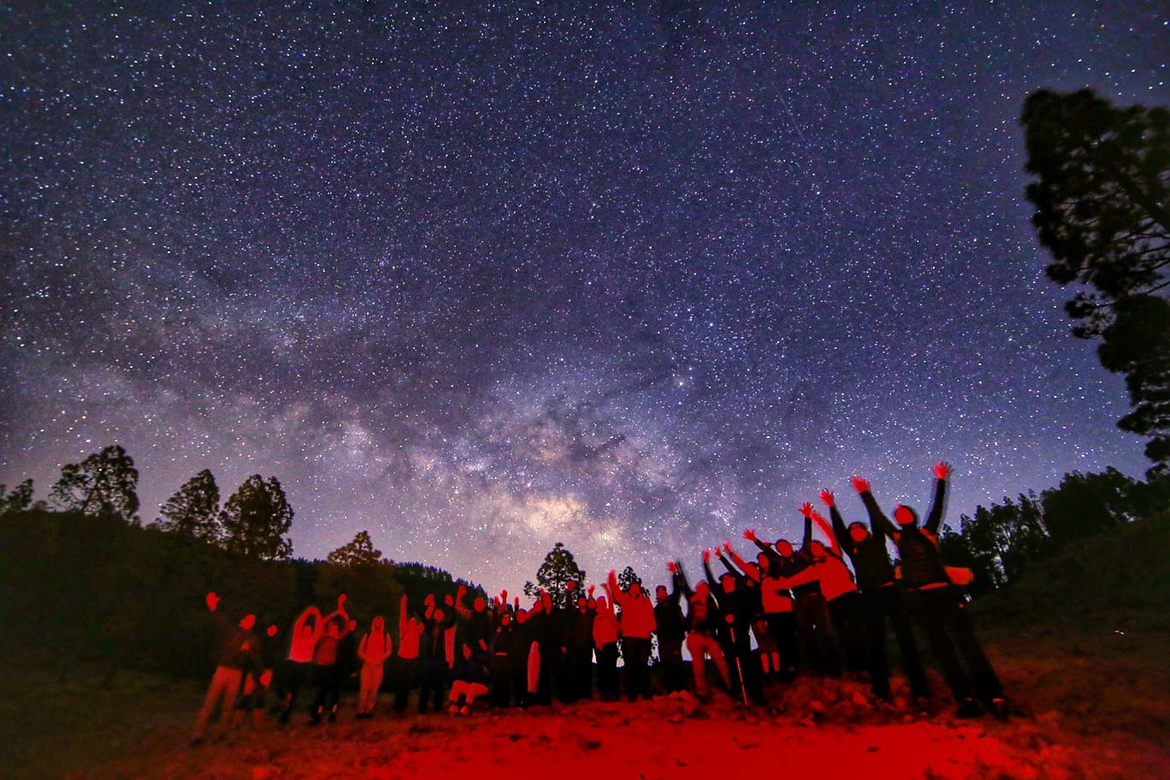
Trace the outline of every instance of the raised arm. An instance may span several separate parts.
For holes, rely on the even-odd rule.
[[[206,594],[205,599],[206,604],[222,634],[226,637],[231,630],[231,627],[223,616],[218,610],[218,606],[220,599],[214,591]]]
[[[467,589],[465,585],[461,584],[458,588],[455,603],[455,611],[460,617],[466,619],[470,617],[472,613],[463,603],[464,598],[467,592]]]
[[[811,515],[812,519],[826,536],[830,541],[833,553],[839,558],[841,557],[841,546],[830,525],[819,513],[813,511]]]
[[[872,532],[876,535],[888,536],[897,539],[898,530],[880,508],[871,491],[868,481],[855,475],[852,480],[853,486],[858,493],[866,508],[869,518]]]
[[[680,562],[672,562],[673,570],[676,576],[678,585],[689,602],[693,595],[693,591],[688,581],[682,566]]]
[[[626,594],[619,588],[617,580],[616,570],[611,569],[608,574],[606,583],[606,588],[609,593],[612,600],[618,603],[619,606],[624,606],[626,599]]]
[[[731,548],[729,543],[725,543],[725,550],[734,562],[744,573],[744,574],[759,583],[762,578],[762,572],[755,566],[751,565]]]
[[[398,633],[399,645],[401,646],[408,619],[407,602],[407,596],[404,592],[400,600],[400,606],[398,628]]]
[[[741,587],[745,587],[746,576],[731,563],[728,556],[724,556],[724,549],[717,547],[715,549],[716,556],[725,568],[732,576]],[[730,546],[728,542],[725,542],[726,551],[730,551]]]
[[[710,550],[705,549],[702,554],[703,568],[707,581],[713,592],[717,590],[719,586],[711,571],[709,564],[711,555]]]
[[[820,494],[820,499],[829,507],[832,526],[833,536],[837,541],[838,547],[844,547],[849,546],[851,541],[849,535],[848,530],[841,514],[835,504],[835,498],[832,492],[824,489]]]
[[[758,548],[765,553],[770,563],[774,567],[779,567],[783,565],[783,559],[776,550],[769,545],[759,540],[756,535],[754,530],[749,529],[744,531],[744,538],[752,542]]]
[[[802,543],[800,549],[800,553],[807,553],[812,539],[812,523],[811,519],[812,507],[810,503],[807,502],[802,505],[800,512],[804,517],[804,526],[802,539]]]
[[[949,463],[940,462],[935,465],[933,470],[936,477],[935,489],[931,507],[928,517],[922,529],[936,538],[945,509],[946,490],[947,480],[951,471]]]

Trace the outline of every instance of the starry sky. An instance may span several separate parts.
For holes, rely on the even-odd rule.
[[[869,476],[880,501],[926,504],[936,459],[955,464],[948,520],[1005,495],[1052,486],[1069,469],[1143,472],[1142,440],[1114,429],[1127,407],[1123,380],[1098,367],[1093,344],[1071,338],[1061,304],[1072,293],[1044,280],[1046,257],[1030,228],[1019,112],[1030,90],[1092,87],[1118,103],[1167,104],[1170,16],[1162,3],[1016,2],[867,3],[640,0],[617,2],[371,2],[359,3],[0,3],[0,482],[34,478],[43,499],[61,466],[120,442],[138,464],[144,521],[189,477],[210,467],[225,499],[250,473],[278,476],[296,513],[291,534],[297,556],[322,557],[366,528],[388,558],[430,562],[495,588],[519,589],[555,541],[564,541],[594,581],[630,563],[651,583],[662,580],[667,556],[694,561],[699,549],[755,526],[765,538],[799,534],[797,507],[825,486],[838,491],[847,518],[861,513],[847,478]]]

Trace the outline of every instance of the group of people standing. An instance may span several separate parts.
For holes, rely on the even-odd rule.
[[[288,723],[301,688],[314,688],[308,722],[335,721],[343,682],[356,674],[359,683],[358,718],[372,717],[388,664],[396,712],[405,711],[411,689],[417,685],[417,712],[448,710],[454,714],[468,714],[476,700],[487,697],[493,707],[523,706],[589,699],[596,694],[604,700],[650,698],[651,638],[657,636],[662,685],[667,693],[710,698],[707,658],[730,695],[746,704],[767,704],[765,682],[790,682],[800,671],[835,677],[845,670],[868,676],[874,698],[887,702],[891,696],[886,650],[887,626],[895,636],[913,697],[926,702],[931,694],[912,628],[916,624],[924,634],[957,703],[958,717],[1007,714],[1001,684],[972,630],[961,590],[965,571],[945,566],[936,540],[945,505],[949,465],[938,462],[932,505],[924,523],[912,508],[898,505],[890,521],[861,477],[852,480],[869,520],[846,522],[831,491],[820,492],[831,519],[827,520],[807,502],[800,508],[805,528],[799,549],[783,537],[769,544],[748,529],[743,536],[759,550],[752,560],[740,556],[728,541],[700,555],[704,577],[692,585],[679,561],[666,564],[672,586],[658,585],[652,602],[637,581],[621,588],[612,570],[599,593],[571,580],[556,599],[544,589],[528,609],[504,591],[489,604],[482,595],[465,607],[466,587],[437,599],[432,593],[413,615],[401,597],[396,635],[388,631],[383,617],[376,617],[359,641],[341,595],[331,615],[310,606],[294,623],[286,655],[280,659],[276,625],[257,635],[253,614],[224,629],[224,648],[195,729],[194,742],[202,739],[217,701],[223,698],[224,726],[249,712],[261,718],[266,691],[273,690],[281,723]],[[898,549],[898,566],[889,559],[887,539]],[[212,592],[206,602],[218,619],[218,598]],[[712,556],[724,567],[717,577],[711,568]],[[690,676],[683,658],[684,644],[691,658]],[[625,676],[619,681],[619,647]],[[825,539],[814,538],[814,523]]]

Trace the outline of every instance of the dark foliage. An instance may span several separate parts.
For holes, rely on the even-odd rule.
[[[1170,285],[1170,216],[1166,196],[1170,181],[1170,111],[1134,106],[1119,109],[1087,89],[1065,95],[1042,89],[1026,98],[1022,119],[1028,154],[1027,171],[1037,177],[1025,190],[1036,211],[1033,218],[1041,242],[1055,258],[1046,270],[1049,278],[1062,285],[1074,283],[1084,286],[1066,306],[1078,337],[1101,337],[1100,360],[1108,370],[1125,374],[1133,412],[1118,422],[1123,430],[1151,437],[1145,453],[1162,470],[1170,463],[1170,305],[1160,291]]]
[[[138,476],[133,460],[120,445],[112,445],[105,448],[99,453],[94,453],[78,464],[67,464],[62,467],[61,476],[51,490],[50,499],[54,505],[67,511],[74,511],[84,514],[116,517],[126,522],[136,522],[139,500],[136,492]]]
[[[587,573],[578,566],[571,552],[560,542],[556,542],[537,571],[535,584],[527,581],[524,586],[525,595],[534,599],[543,587],[549,594],[555,606],[562,606],[566,604],[568,591],[566,586],[568,582],[574,582],[576,588],[580,589]]]
[[[208,470],[204,469],[190,479],[161,506],[161,516],[154,524],[162,530],[214,543],[221,541],[223,534],[219,518],[219,490],[213,474]]]
[[[270,477],[267,481],[258,474],[249,477],[226,502],[220,514],[220,520],[225,536],[225,546],[231,551],[263,560],[284,560],[289,558],[292,552],[292,542],[283,536],[289,532],[294,514],[276,477]]]

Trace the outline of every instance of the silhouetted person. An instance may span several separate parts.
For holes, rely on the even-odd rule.
[[[582,594],[576,598],[576,609],[570,613],[570,625],[567,661],[568,665],[568,679],[572,687],[570,693],[571,700],[592,698],[593,692],[592,677],[593,655],[593,629],[596,616],[596,604],[592,597],[590,588],[590,595]]]
[[[451,703],[449,709],[450,714],[463,716],[468,715],[475,700],[488,692],[488,676],[484,661],[485,655],[481,652],[475,652],[468,644],[462,644],[461,649],[462,660],[456,666],[453,676],[453,681],[449,699]]]
[[[343,649],[341,641],[344,636],[350,633],[350,622],[347,617],[328,621],[324,635],[318,640],[313,657],[314,672],[317,694],[311,710],[310,725],[318,725],[328,711],[329,722],[336,722],[342,684],[347,671],[353,664],[341,661]]]
[[[707,580],[719,603],[725,625],[721,635],[721,645],[731,677],[731,687],[746,705],[749,698],[758,704],[764,701],[759,680],[758,668],[751,656],[749,631],[754,609],[752,594],[747,588],[748,579],[731,568],[716,581],[709,567],[710,551],[704,550],[703,565]],[[716,554],[722,561],[722,550],[715,547]]]
[[[820,498],[830,509],[833,532],[840,546],[851,559],[860,591],[866,642],[866,656],[873,694],[884,701],[891,699],[886,651],[885,625],[888,619],[897,640],[913,696],[920,699],[929,699],[930,691],[908,617],[903,602],[902,590],[896,584],[895,572],[886,547],[887,529],[891,526],[873,498],[866,481],[855,476],[853,484],[860,494],[869,514],[870,527],[855,521],[846,526],[831,491],[821,491]]]
[[[743,537],[759,547],[754,571],[760,582],[761,605],[767,633],[772,641],[759,643],[762,654],[766,652],[771,656],[771,670],[783,681],[790,681],[795,677],[799,654],[799,640],[793,595],[782,573],[784,562],[780,555],[769,546],[758,541],[754,530],[745,530]],[[732,558],[748,576],[753,576],[753,570],[732,551]]]
[[[516,669],[524,665],[520,662],[521,648],[521,635],[509,612],[504,611],[500,616],[491,645],[490,686],[492,706],[502,708],[510,706],[513,699],[512,689],[522,677],[516,674]],[[523,687],[516,687],[514,696],[518,705],[523,692]]]
[[[751,657],[749,635],[746,660],[752,667],[749,675],[755,679],[757,687],[762,690],[762,678],[760,672],[766,675],[772,670],[772,658],[770,653],[774,652],[774,644],[767,632],[764,617],[760,585],[762,578],[760,569],[756,563],[747,561],[736,554],[729,541],[725,541],[722,550],[716,547],[716,552],[721,563],[734,580],[750,608],[750,633],[755,635],[759,653],[759,662]]]
[[[441,709],[449,668],[446,659],[446,633],[454,624],[453,616],[446,613],[443,608],[435,608],[434,596],[429,594],[426,598],[426,611],[422,619],[423,629],[420,639],[419,690],[418,712],[425,715],[429,698],[433,701],[433,711],[437,712]]]
[[[404,712],[407,707],[409,692],[418,674],[418,664],[420,641],[424,625],[415,616],[408,616],[407,595],[402,595],[400,602],[400,607],[397,652],[394,663],[394,681],[395,693],[394,708],[396,712]]]
[[[217,610],[219,599],[213,591],[206,598],[207,605],[219,625],[222,636],[222,643],[217,666],[195,724],[191,742],[196,745],[203,740],[207,724],[217,703],[222,699],[222,711],[220,723],[220,734],[226,732],[234,713],[234,704],[241,687],[245,670],[261,667],[260,640],[253,629],[256,615],[246,614],[235,627],[231,626]]]
[[[682,654],[682,647],[685,637],[684,618],[680,603],[682,592],[678,582],[678,574],[672,572],[672,587],[669,593],[665,586],[660,585],[656,587],[654,614],[658,644],[659,656],[663,671],[663,683],[665,690],[669,693],[686,690],[687,686],[685,667]]]
[[[898,527],[887,529],[898,547],[901,569],[901,583],[912,615],[925,633],[959,706],[957,714],[961,717],[972,717],[981,713],[976,698],[999,717],[1007,714],[1001,684],[974,634],[961,591],[951,583],[940,556],[937,541],[938,530],[945,508],[946,482],[950,469],[948,464],[941,462],[934,466],[936,481],[933,502],[926,522],[920,529],[916,512],[908,506],[898,506],[893,514]],[[965,671],[959,660],[960,653],[967,666]]]
[[[619,681],[616,663],[618,656],[618,641],[620,634],[620,624],[614,612],[612,603],[604,596],[596,598],[596,612],[593,628],[593,641],[597,658],[598,694],[603,701],[613,701],[620,697]]]

